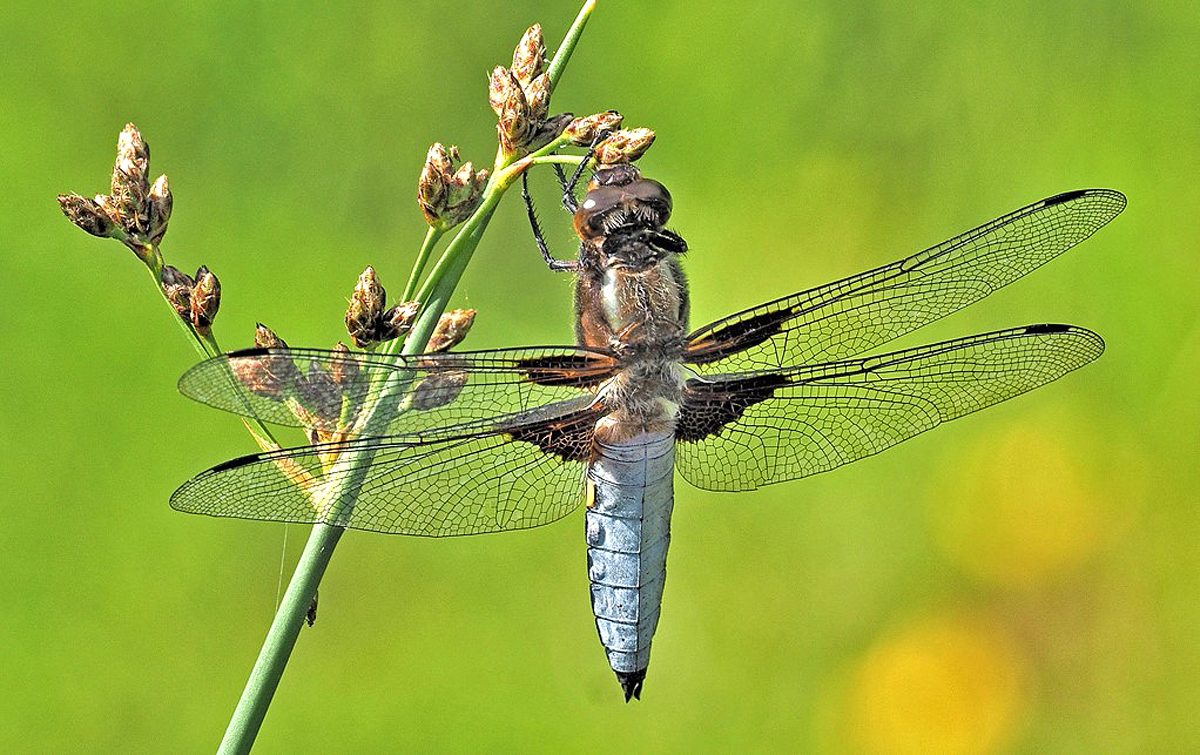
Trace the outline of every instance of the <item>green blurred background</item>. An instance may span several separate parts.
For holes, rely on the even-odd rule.
[[[579,114],[615,107],[660,137],[641,165],[676,197],[674,225],[688,240],[695,323],[900,257],[1044,195],[1091,185],[1125,190],[1130,208],[1086,244],[975,307],[930,326],[901,346],[1030,322],[1072,322],[1098,330],[1109,342],[1103,359],[1058,383],[827,475],[738,496],[700,492],[679,481],[668,587],[644,701],[625,706],[597,641],[588,606],[581,513],[539,531],[438,541],[353,533],[343,539],[321,588],[320,621],[302,635],[259,740],[259,751],[498,750],[1140,751],[1200,749],[1198,442],[1200,340],[1197,301],[1200,193],[1200,19],[1192,2],[660,3],[602,0],[553,103]],[[7,10],[2,81],[5,201],[0,210],[0,330],[9,355],[0,377],[0,453],[8,512],[0,536],[4,588],[0,746],[5,751],[206,751],[217,744],[273,613],[285,540],[289,572],[306,528],[185,516],[167,508],[168,494],[192,473],[253,448],[239,422],[180,398],[173,382],[196,358],[133,256],[117,243],[86,237],[58,215],[55,193],[106,191],[117,132],[133,120],[152,144],[152,173],[168,172],[177,202],[163,252],[180,269],[209,264],[225,284],[217,334],[228,348],[247,345],[257,319],[298,345],[332,345],[354,277],[369,263],[397,296],[425,227],[413,200],[416,176],[431,141],[454,143],[481,165],[495,152],[485,80],[531,22],[542,22],[552,49],[578,10],[573,3],[178,4],[108,5],[75,2]],[[546,271],[531,244],[519,201],[505,201],[459,290],[458,304],[480,309],[470,348],[569,341],[570,281]],[[545,175],[540,197],[562,257],[574,247]]]

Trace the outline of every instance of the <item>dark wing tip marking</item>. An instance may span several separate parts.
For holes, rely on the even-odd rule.
[[[227,358],[234,358],[257,357],[267,355],[271,353],[273,349],[266,347],[250,347],[230,352],[223,356]],[[277,348],[275,351],[278,352]]]
[[[250,465],[259,461],[263,458],[263,454],[251,454],[234,458],[217,464],[202,475],[207,475],[214,474]]]
[[[1127,205],[1127,198],[1122,192],[1111,189],[1078,189],[1061,193],[1044,199],[1041,203],[1041,207],[1048,207],[1066,203],[1087,196],[1105,196],[1118,202],[1120,207],[1114,215],[1120,212]]]
[[[1035,324],[1026,327],[1023,332],[1026,334],[1058,333],[1074,330],[1073,326],[1062,324]]]
[[[1081,197],[1089,193],[1089,190],[1083,189],[1078,189],[1060,193],[1044,200],[1044,206],[1051,206],[1064,203]]]

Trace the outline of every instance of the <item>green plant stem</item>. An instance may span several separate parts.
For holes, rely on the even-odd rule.
[[[419,251],[403,293],[400,303],[412,301],[420,280],[420,276],[434,247],[444,234],[446,229],[439,227],[431,226],[428,231]]]
[[[167,306],[170,312],[171,319],[177,323],[189,341],[204,359],[222,354],[222,350],[215,336],[211,330],[203,336],[195,330],[190,323],[184,321],[164,294],[161,284],[162,258],[161,254],[155,246],[147,266],[155,287],[162,300]],[[243,421],[258,443],[261,438],[277,448],[282,447],[270,429],[262,422],[256,418],[244,417]]]
[[[553,91],[562,75],[578,41],[596,5],[596,0],[586,0],[558,48],[546,71]]]
[[[322,522],[314,525],[217,752],[222,753],[248,753],[255,740],[299,634],[306,613],[344,528]],[[517,160],[497,159],[498,170],[492,174],[479,207],[463,225],[429,275],[416,298],[423,303],[422,310],[400,352],[409,355],[422,353],[466,266],[503,194],[529,166],[539,161],[572,162],[570,158],[548,155],[566,142],[559,138],[534,154]],[[352,509],[373,454],[368,450],[358,450],[337,461],[337,468],[347,470],[337,489],[330,492],[329,521],[343,521]],[[382,429],[392,417],[380,407],[397,405],[386,400],[406,389],[405,381],[400,377],[385,382],[367,405],[373,407],[360,432],[369,435]],[[587,0],[551,62],[551,80],[561,75],[595,5],[595,0]],[[417,257],[422,269],[439,235],[430,230]],[[380,353],[395,353],[399,348],[399,339],[384,345]],[[411,278],[420,277],[416,264]]]

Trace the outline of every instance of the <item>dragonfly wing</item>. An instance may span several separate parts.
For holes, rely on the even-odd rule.
[[[1127,202],[1121,193],[1103,188],[1068,192],[1036,202],[914,255],[866,272],[748,309],[700,328],[689,336],[684,357],[700,375],[776,369],[813,362],[843,359],[867,351],[974,302],[1022,276],[1092,235],[1121,212]]]
[[[726,491],[749,490],[826,471],[881,451],[933,427],[1046,384],[1100,356],[1104,341],[1090,330],[1064,325],[1036,325],[988,333],[873,357],[763,372],[719,375],[688,380],[677,423],[676,467],[685,479],[703,489]]]
[[[469,352],[424,354],[412,357],[314,349],[249,349],[215,357],[190,368],[179,380],[180,391],[190,398],[223,410],[277,424],[359,434],[366,401],[388,383],[396,390],[389,391],[391,421],[375,426],[373,434],[414,433],[528,411],[534,407],[574,398],[612,375],[616,359],[604,352],[572,347],[531,347]]]
[[[529,528],[555,521],[576,508],[583,499],[583,465],[589,454],[594,426],[606,411],[586,396],[534,410],[504,424],[459,426],[423,436],[368,437],[262,453],[231,460],[194,477],[172,494],[171,505],[178,510],[215,516],[303,523],[322,522],[355,529],[423,536],[453,536]]]

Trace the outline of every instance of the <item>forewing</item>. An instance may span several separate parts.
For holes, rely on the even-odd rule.
[[[573,398],[598,385],[612,374],[616,360],[603,352],[571,347],[534,347],[455,353],[438,353],[411,357],[313,349],[249,349],[209,359],[191,368],[180,378],[179,387],[184,395],[213,407],[276,424],[358,434],[366,397],[387,381],[407,386],[406,390],[390,391],[392,421],[375,427],[373,434],[421,432],[526,411],[541,405]]]
[[[302,523],[322,522],[355,529],[423,536],[453,536],[529,528],[558,520],[583,501],[583,464],[590,452],[592,432],[603,412],[588,396],[535,410],[519,422],[459,436],[368,438],[255,454],[223,463],[189,480],[171,496],[173,509],[214,516]]]
[[[704,490],[737,491],[808,476],[872,455],[944,422],[971,413],[1047,383],[1097,358],[1103,352],[1103,340],[1090,330],[1064,325],[1037,325],[988,333],[873,357],[760,373],[721,375],[688,380],[677,423],[676,467],[685,479]]]
[[[912,256],[875,269],[751,308],[703,327],[689,336],[684,358],[701,374],[777,369],[819,361],[832,361],[860,354],[974,302],[1022,276],[1085,239],[1120,213],[1127,203],[1122,193],[1104,189],[1071,191],[1029,205]]]

